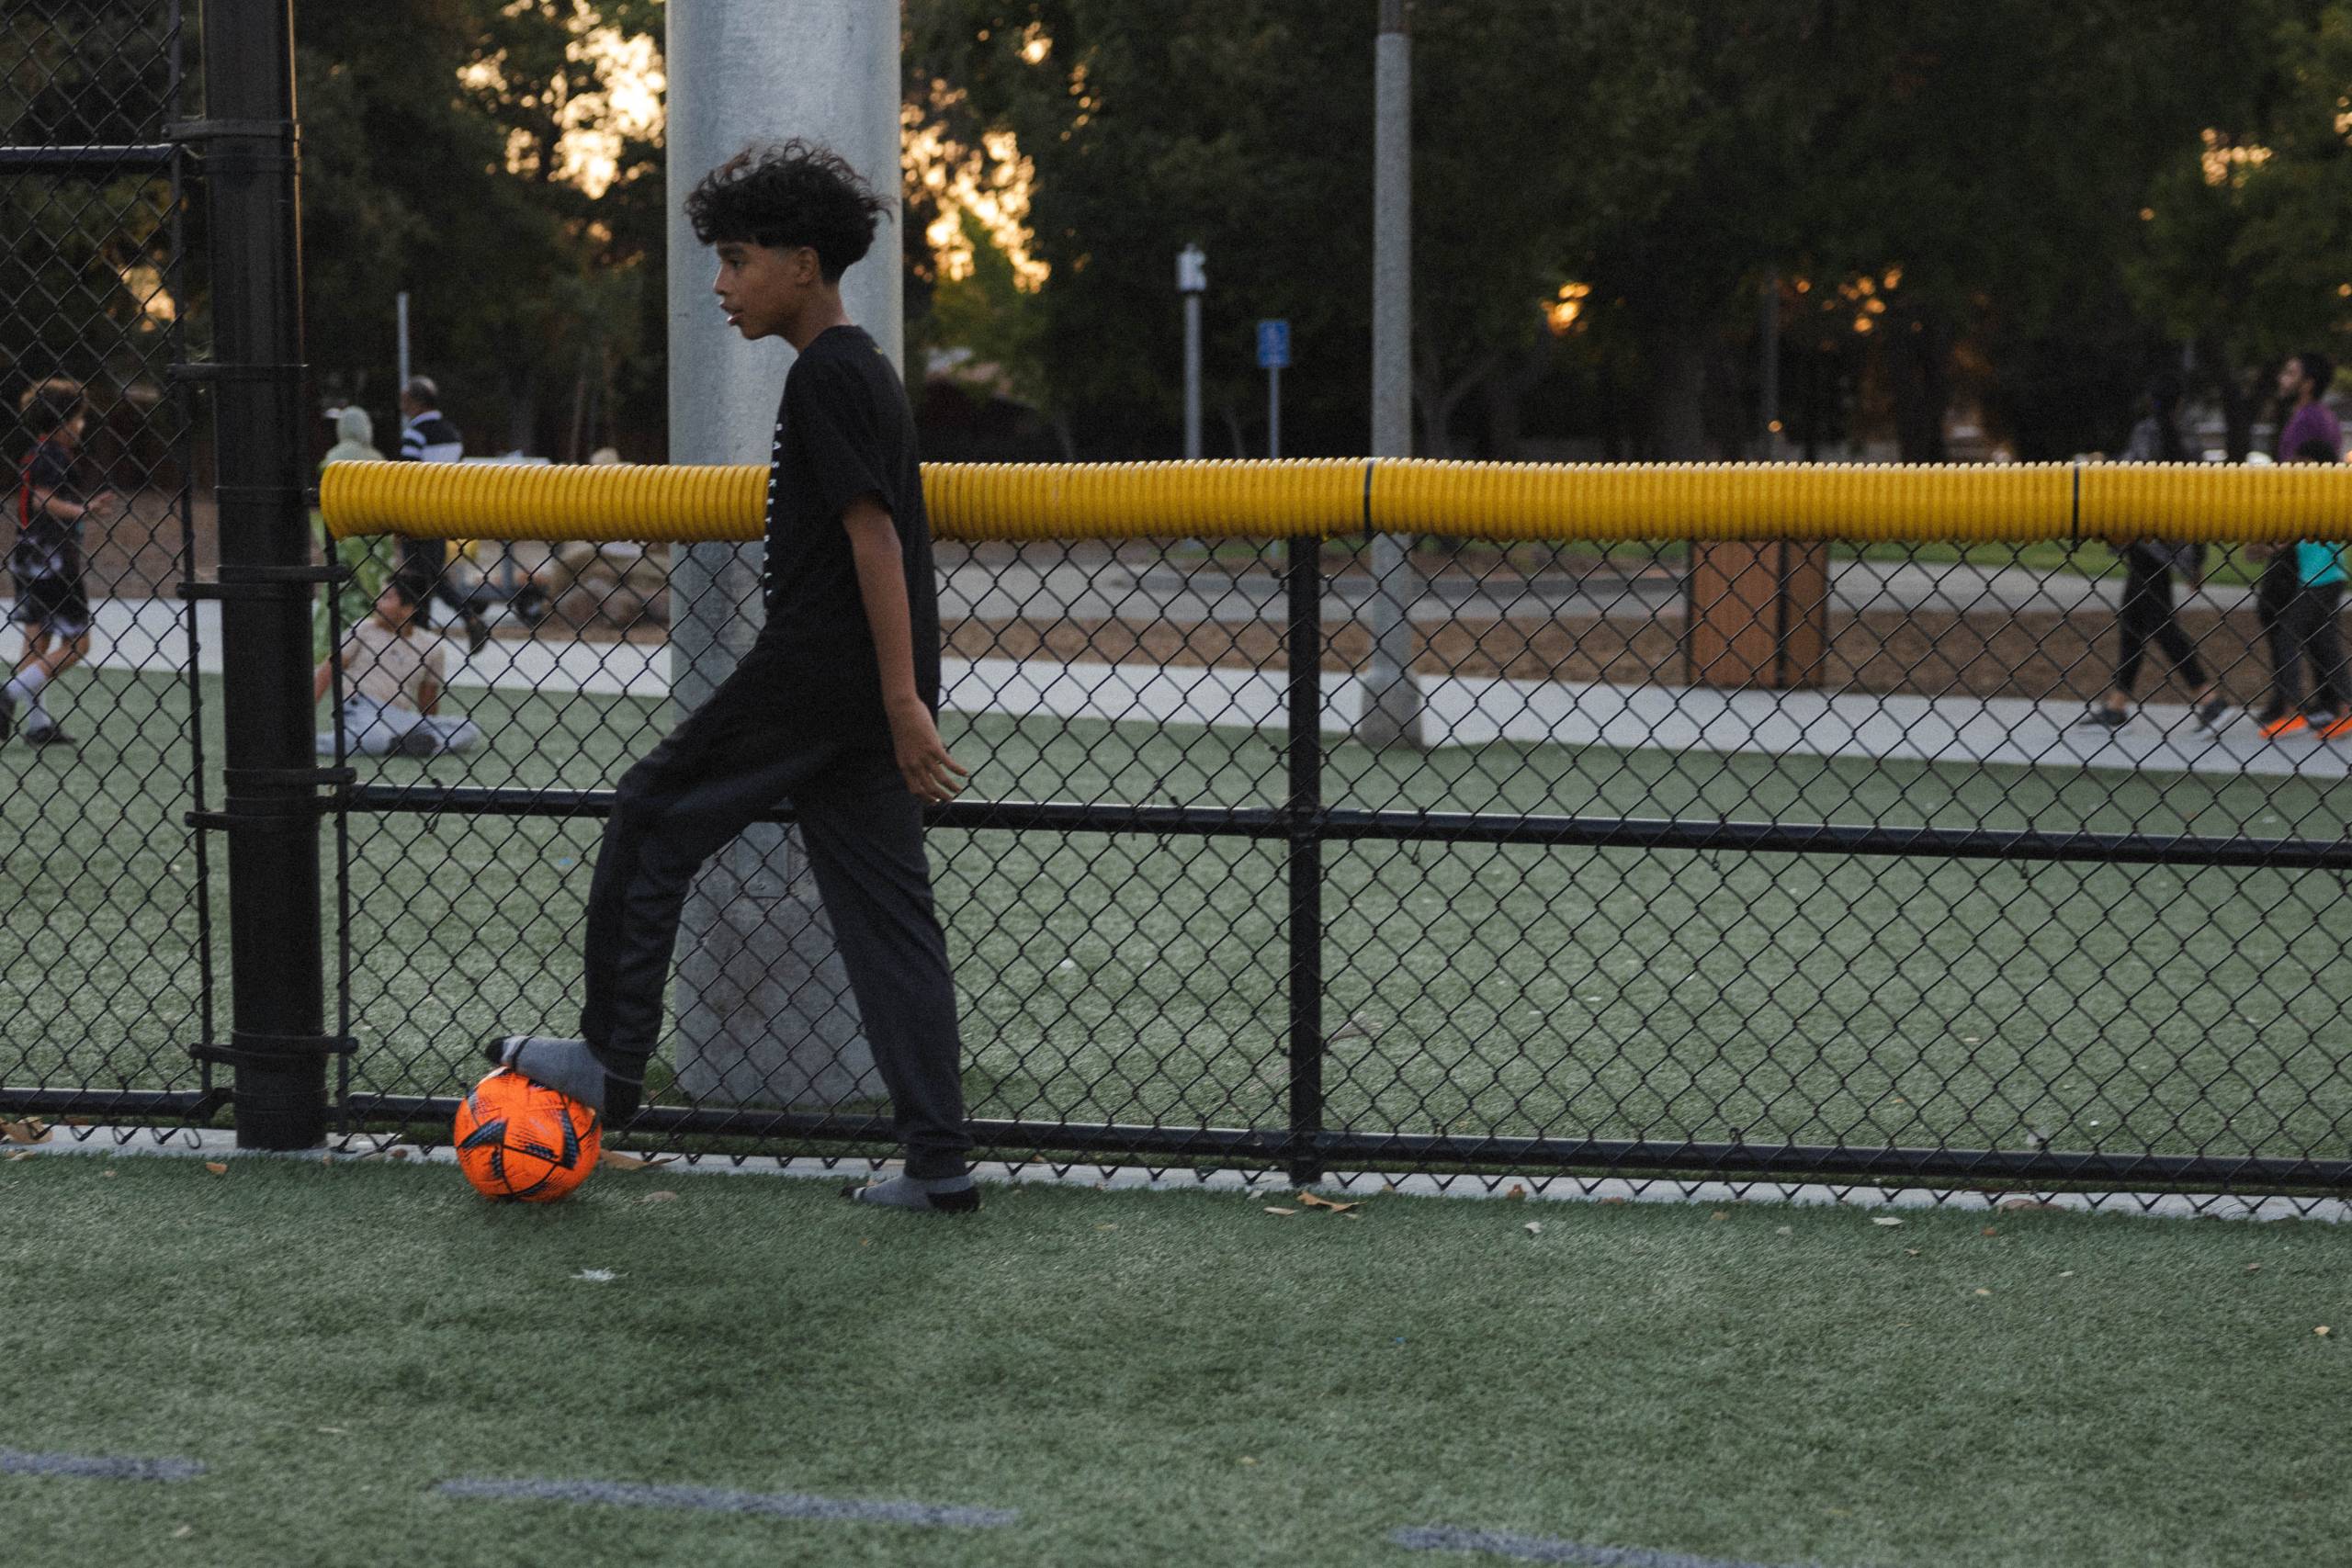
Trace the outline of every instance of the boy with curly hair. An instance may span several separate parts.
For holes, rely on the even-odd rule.
[[[729,322],[748,340],[782,336],[796,350],[776,420],[766,497],[765,626],[732,674],[620,782],[594,876],[585,924],[586,989],[579,1040],[511,1036],[490,1043],[490,1057],[621,1121],[635,1111],[661,1024],[662,995],[688,884],[704,861],[780,802],[790,799],[907,1154],[904,1176],[844,1192],[858,1201],[932,1212],[971,1213],[980,1201],[969,1174],[956,999],[922,839],[922,803],[952,799],[967,772],[948,754],[936,728],[941,645],[932,552],[910,411],[900,377],[866,333],[848,321],[838,287],[844,269],[866,254],[886,204],[835,152],[798,141],[741,152],[705,176],[684,203],[696,234],[718,257],[714,289]]]

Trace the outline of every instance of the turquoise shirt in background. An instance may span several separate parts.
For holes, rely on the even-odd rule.
[[[2295,547],[2298,582],[2304,587],[2318,587],[2343,583],[2347,580],[2340,547],[2334,543],[2299,541]]]

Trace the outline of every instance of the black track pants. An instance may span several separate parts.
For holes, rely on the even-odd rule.
[[[910,1176],[931,1178],[962,1174],[972,1141],[966,1126],[956,998],[922,843],[921,807],[903,782],[871,716],[843,722],[806,682],[785,679],[773,654],[756,646],[707,702],[623,776],[601,848],[587,906],[582,1038],[615,1072],[639,1078],[656,1044],[684,899],[700,865],[771,807],[791,801],[879,1074],[889,1092]]]
[[[2149,566],[2137,549],[2126,552],[2126,577],[2118,624],[2120,645],[2114,687],[2128,696],[2134,691],[2148,644],[2154,640],[2187,682],[2200,689],[2207,681],[2190,639],[2175,617],[2173,576],[2168,568]]]
[[[2312,587],[2295,582],[2290,546],[2284,572],[2267,570],[2259,586],[2273,662],[2273,693],[2270,710],[2282,715],[2303,708],[2304,664],[2310,662],[2312,688],[2310,711],[2338,715],[2352,706],[2352,673],[2346,671],[2337,616],[2344,590],[2342,583]]]

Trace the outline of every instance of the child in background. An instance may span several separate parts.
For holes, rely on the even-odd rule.
[[[77,745],[43,706],[42,693],[51,681],[86,658],[90,644],[91,609],[86,592],[83,529],[87,521],[112,516],[118,502],[111,491],[85,494],[75,484],[76,457],[88,416],[83,388],[71,380],[52,379],[28,391],[20,404],[23,419],[37,439],[20,464],[16,536],[7,557],[17,592],[11,617],[25,627],[25,643],[18,665],[0,695],[0,741],[19,727],[27,742],[40,747]]]
[[[436,710],[446,680],[446,650],[440,638],[422,633],[415,621],[421,589],[406,573],[394,572],[385,582],[369,616],[352,628],[340,657],[346,682],[342,710],[346,749],[359,754],[427,757],[470,749],[481,739],[479,728],[466,718],[438,716]],[[333,662],[321,661],[314,673],[314,702],[325,698],[332,684]],[[334,755],[335,737],[331,730],[316,738],[318,754]]]
[[[2338,544],[2305,540],[2263,549],[2268,558],[2257,590],[2257,606],[2268,640],[2273,664],[2272,696],[2257,717],[2263,736],[2272,739],[2310,729],[2332,739],[2352,735],[2352,680],[2348,680],[2337,618],[2346,576]],[[2317,436],[2304,440],[2292,453],[2293,461],[2332,463],[2341,460],[2330,441]],[[2308,707],[2303,698],[2303,664],[2310,662],[2312,689]]]

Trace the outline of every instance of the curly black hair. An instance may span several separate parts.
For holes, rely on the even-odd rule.
[[[43,437],[64,428],[76,417],[88,412],[85,390],[80,383],[64,378],[51,378],[27,389],[18,399],[21,421],[31,433]]]
[[[779,248],[807,246],[816,250],[821,276],[831,284],[870,250],[877,219],[895,205],[875,192],[837,152],[797,137],[779,145],[751,145],[705,175],[685,198],[684,209],[698,239],[706,244],[741,242]]]

